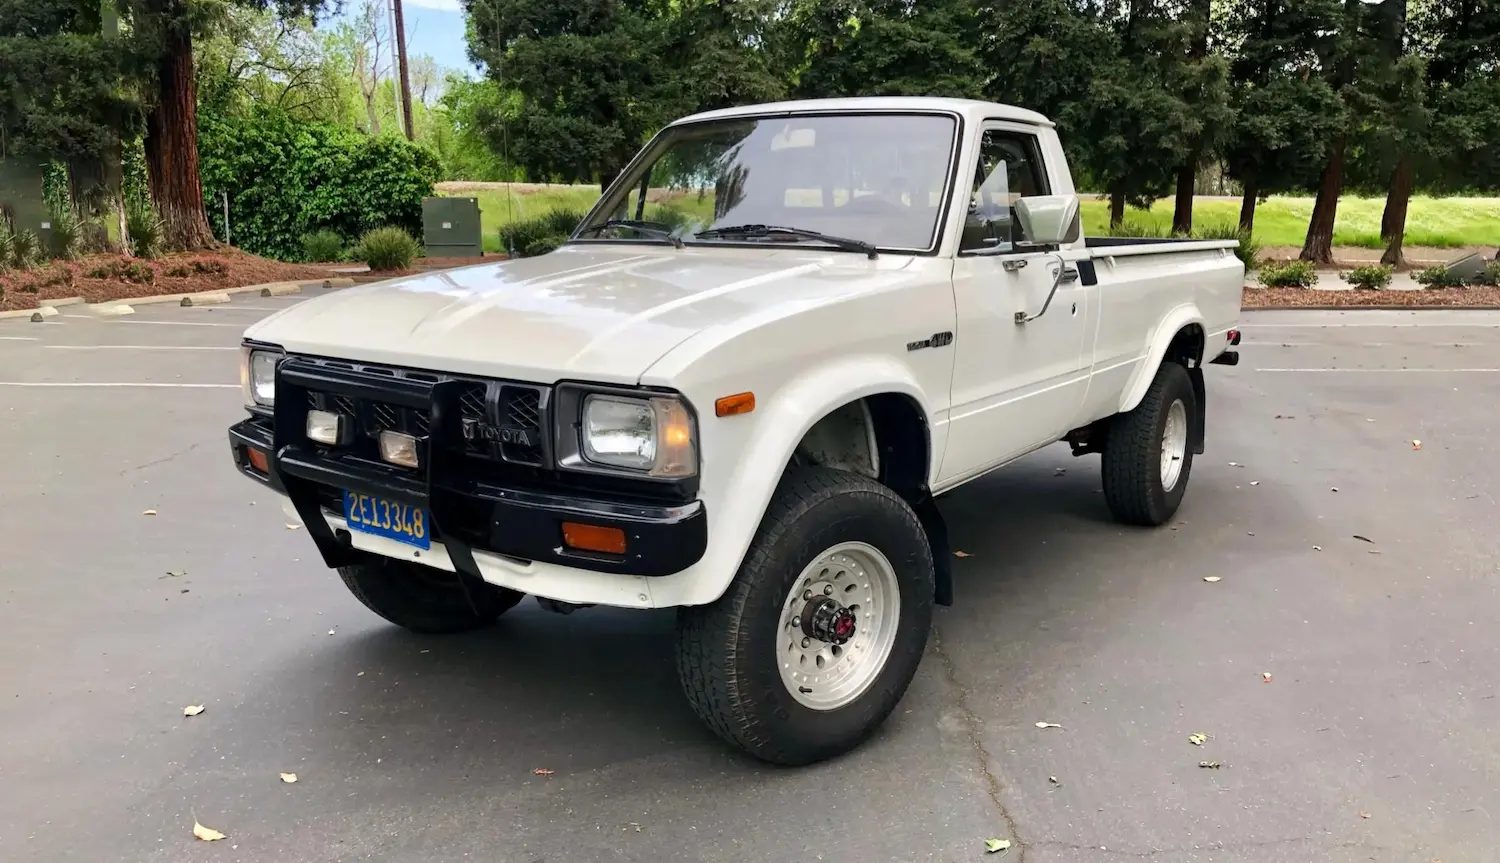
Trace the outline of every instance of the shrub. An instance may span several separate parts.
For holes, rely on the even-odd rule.
[[[287,260],[303,258],[303,235],[328,229],[345,238],[359,237],[369,230],[392,225],[420,237],[423,198],[432,194],[441,169],[437,157],[427,148],[393,136],[373,137],[334,125],[301,122],[274,108],[259,107],[242,116],[226,116],[207,111],[199,113],[199,154],[205,198],[217,201],[226,190],[230,201],[232,237],[236,245],[252,253]],[[217,230],[223,226],[218,219],[210,219]]]
[[[1209,240],[1236,240],[1239,244],[1235,251],[1236,256],[1240,258],[1247,271],[1255,269],[1258,265],[1262,246],[1253,239],[1252,233],[1241,230],[1238,225],[1232,222],[1216,222],[1195,227],[1193,233],[1194,239]]]
[[[333,262],[342,260],[344,253],[344,243],[342,237],[336,232],[329,230],[324,230],[302,236],[303,258],[309,262]]]
[[[155,274],[153,268],[141,263],[117,259],[97,267],[92,268],[85,273],[88,278],[99,279],[116,279],[137,284],[154,284]],[[176,267],[166,273],[170,276],[187,275],[187,267]]]
[[[548,237],[542,237],[531,241],[524,249],[519,250],[519,257],[532,257],[550,253],[565,243],[569,237],[562,235],[555,235]]]
[[[1120,225],[1111,227],[1108,232],[1108,236],[1119,238],[1148,238],[1165,239],[1170,237],[1170,230],[1153,222],[1136,222],[1127,217]]]
[[[1378,264],[1360,266],[1340,275],[1353,286],[1360,289],[1376,290],[1387,287],[1392,282],[1393,267]]]
[[[1282,265],[1268,265],[1260,269],[1258,279],[1264,287],[1286,287],[1309,288],[1317,284],[1318,278],[1315,264],[1304,261],[1295,261]]]
[[[0,273],[7,272],[11,267],[13,257],[14,235],[0,222]]]
[[[508,252],[513,250],[519,257],[527,257],[552,251],[576,230],[583,217],[582,213],[566,209],[555,209],[539,216],[515,221],[500,229],[501,246]],[[537,242],[544,240],[553,243],[549,248]],[[528,251],[534,247],[541,250],[534,252]]]
[[[192,269],[185,265],[179,265],[167,269],[164,273],[165,276],[173,278],[188,278],[192,273]]]
[[[165,251],[166,235],[165,224],[149,202],[141,200],[131,201],[127,208],[126,227],[133,253],[139,257],[152,258],[158,257]]]
[[[1435,266],[1420,271],[1414,277],[1417,282],[1427,288],[1460,288],[1465,286],[1464,280],[1459,276],[1452,273],[1444,266]]]
[[[393,226],[388,226],[365,232],[356,248],[356,257],[366,262],[373,271],[393,271],[406,269],[417,255],[419,248],[415,240],[403,229]]]
[[[16,269],[25,270],[31,269],[38,263],[41,257],[41,245],[37,235],[33,232],[24,230],[10,234],[9,247],[9,265]]]
[[[193,273],[203,275],[225,275],[228,271],[227,265],[218,260],[196,260],[192,262],[191,267]]]
[[[84,235],[84,225],[69,206],[64,205],[51,207],[49,214],[50,231],[48,239],[48,251],[51,257],[66,260],[76,257],[83,245]]]

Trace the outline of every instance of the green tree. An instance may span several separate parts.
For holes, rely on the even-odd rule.
[[[1222,24],[1231,60],[1232,99],[1237,108],[1236,118],[1222,152],[1228,174],[1243,186],[1239,225],[1242,231],[1252,232],[1257,202],[1267,196],[1314,186],[1330,139],[1345,123],[1343,102],[1338,98],[1320,64],[1328,55],[1327,36],[1341,13],[1340,0],[1240,0],[1228,7]]]
[[[791,4],[781,28],[795,93],[802,98],[838,96],[921,95],[974,98],[982,94],[991,75],[980,61],[978,31],[974,24],[975,11],[966,0],[930,0],[921,4],[896,0],[807,0]]]

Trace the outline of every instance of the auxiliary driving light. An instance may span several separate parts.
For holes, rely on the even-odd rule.
[[[390,431],[382,431],[379,435],[378,441],[382,460],[398,465],[413,468],[419,467],[419,463],[416,438],[411,435]]]
[[[333,412],[320,410],[310,410],[307,415],[306,426],[306,434],[309,439],[315,442],[331,446],[343,443],[342,435],[344,423],[341,415]]]

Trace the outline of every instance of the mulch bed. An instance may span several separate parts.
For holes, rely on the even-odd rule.
[[[268,283],[337,277],[330,266],[290,264],[260,258],[228,247],[210,252],[174,254],[155,259],[131,259],[109,254],[92,255],[68,262],[57,262],[29,271],[11,271],[0,275],[0,311],[34,308],[49,299],[79,296],[89,303],[145,296],[206,291]]]
[[[1247,287],[1243,295],[1242,307],[1248,308],[1349,307],[1406,307],[1415,308],[1470,307],[1500,308],[1500,287],[1480,287],[1410,290],[1343,290],[1337,291],[1297,288],[1271,288]]]

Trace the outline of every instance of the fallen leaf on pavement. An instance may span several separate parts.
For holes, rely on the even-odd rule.
[[[142,512],[142,516],[153,516],[157,515],[157,510],[153,509],[147,509]]]
[[[181,577],[186,575],[186,570],[180,571],[166,571],[164,576],[159,577],[159,579]]]
[[[1268,683],[1272,681],[1273,677],[1272,673],[1268,672],[1262,672],[1263,681]]]
[[[1215,761],[1203,761],[1199,762],[1199,768],[1219,769],[1221,766],[1219,762]]]
[[[204,841],[215,841],[227,838],[226,835],[216,830],[203,826],[195,820],[193,830],[193,835],[197,838]]]
[[[282,772],[280,775],[281,780],[285,783],[289,784],[297,782],[298,778],[296,773]]]
[[[1336,487],[1332,487],[1331,490],[1332,492],[1336,493],[1340,490]]]
[[[1252,481],[1251,480],[1250,485],[1255,486],[1257,486],[1261,483],[1258,481]]]
[[[183,715],[189,717],[196,716],[204,712],[204,705],[189,705],[184,708]]]
[[[1367,819],[1371,817],[1369,812],[1365,812],[1359,813],[1359,817],[1363,819]]]
[[[1279,415],[1279,414],[1275,416],[1275,419],[1295,419],[1295,416],[1289,415]]]
[[[1222,577],[1218,576],[1207,576],[1203,577],[1203,581],[1210,583],[1216,583],[1220,581]]]
[[[1191,744],[1198,746],[1204,745],[1207,739],[1207,735],[1200,733],[1193,733],[1189,735],[1189,740]]]
[[[553,775],[556,771],[546,768],[535,768],[533,774],[539,776],[548,776]]]
[[[1041,721],[1035,722],[1035,727],[1039,729],[1056,728],[1063,728],[1060,724]]]
[[[331,629],[328,631],[328,635],[331,636],[335,635],[336,631],[337,630]]]
[[[1055,776],[1049,776],[1048,778],[1050,783],[1059,787],[1061,784],[1060,780]]]
[[[1422,448],[1422,444],[1420,440],[1413,439],[1411,442],[1413,450],[1419,450]]]
[[[294,523],[286,523],[286,529],[293,531],[300,529],[301,525]]]
[[[1323,547],[1319,546],[1316,545],[1311,548],[1316,551],[1321,551]]]
[[[967,558],[971,556],[969,553],[962,551],[955,551],[954,556],[958,558]]]
[[[1010,848],[1012,843],[1009,839],[1000,839],[992,838],[984,840],[985,844],[986,853],[994,853],[1006,850]]]
[[[1064,476],[1066,473],[1066,469],[1060,467],[1055,469],[1054,476]]]
[[[1244,465],[1236,462],[1228,462],[1229,466],[1234,467],[1244,467]]]
[[[1353,535],[1353,538],[1367,543],[1373,543],[1373,540],[1361,535]]]

